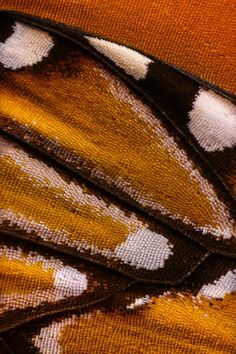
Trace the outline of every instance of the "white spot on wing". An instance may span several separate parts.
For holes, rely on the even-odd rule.
[[[172,251],[173,245],[169,243],[169,240],[163,236],[152,231],[143,229],[136,232],[128,236],[125,242],[115,248],[115,255],[123,261],[124,263],[129,264],[137,268],[143,268],[149,270],[155,270],[163,267],[166,260],[173,254]]]
[[[228,271],[225,275],[222,275],[216,282],[215,280],[213,284],[208,284],[203,286],[199,291],[199,295],[203,295],[207,297],[220,298],[224,298],[225,295],[233,292],[236,291],[236,269],[232,271]]]
[[[7,68],[15,70],[27,66],[31,66],[41,61],[45,57],[46,57],[54,44],[51,36],[46,32],[32,27],[19,22],[15,22],[14,28],[14,32],[4,43],[0,43],[0,62]]]
[[[144,305],[151,302],[150,296],[148,295],[144,296],[146,297],[136,298],[134,302],[129,305],[126,306],[126,308],[132,310],[136,308]]]
[[[59,321],[54,321],[46,327],[42,327],[39,333],[32,338],[33,343],[41,354],[60,354],[65,353],[65,351],[62,344],[60,340],[61,338],[61,334],[65,327],[69,325],[69,326],[74,324],[78,320],[77,316],[74,315],[72,316]],[[82,317],[86,317],[88,318],[90,314],[87,314],[83,315],[79,315]]]
[[[60,295],[65,295],[66,297],[71,296],[78,296],[84,292],[88,287],[88,283],[86,275],[82,273],[75,269],[68,266],[65,266],[56,272],[54,275],[55,281],[54,279],[54,284],[58,293],[60,293]]]
[[[104,55],[114,62],[117,66],[121,68],[128,74],[132,76],[137,80],[143,79],[146,77],[149,63],[153,62],[152,60],[136,51],[125,46],[121,45],[102,39],[90,37],[85,37],[89,42],[96,50]]]
[[[236,108],[234,104],[227,99],[222,97],[211,90],[200,89],[193,104],[193,108],[189,113],[190,120],[188,125],[191,132],[195,137],[199,144],[208,152],[221,151],[227,148],[231,148],[236,145]]]
[[[38,335],[34,336],[32,340],[34,345],[38,348],[40,353],[43,354],[49,354],[53,353],[56,354],[60,354],[62,353],[62,349],[60,344],[59,343],[60,334],[64,327],[67,323],[64,323],[64,321],[60,322],[53,322],[47,327],[45,327],[41,328],[40,332]]]

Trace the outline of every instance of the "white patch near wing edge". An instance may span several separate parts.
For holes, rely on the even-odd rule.
[[[133,302],[129,305],[126,306],[126,308],[132,310],[138,307],[143,306],[147,304],[152,302],[152,301],[149,295],[144,296],[146,297],[136,298],[134,302]]]
[[[16,21],[13,27],[14,31],[13,33],[4,43],[0,43],[0,61],[3,65],[6,68],[14,70],[19,69],[26,66],[32,66],[32,65],[42,61],[44,57],[48,56],[49,52],[54,45],[52,37],[46,32],[32,27]]]
[[[115,255],[125,263],[135,267],[138,269],[143,268],[147,270],[155,270],[164,267],[165,261],[173,254],[172,250],[173,246],[168,239],[161,235],[147,229],[143,229],[129,235],[125,241],[120,245],[115,248]]]
[[[110,41],[93,37],[86,36],[86,38],[89,42],[97,51],[101,53],[107,57],[112,61],[119,67],[123,69],[126,73],[132,76],[137,80],[143,79],[146,77],[148,70],[148,65],[153,62],[151,59],[143,55],[138,52],[123,45],[118,44]]]
[[[224,98],[212,91],[201,88],[198,93],[194,102],[192,110],[189,113],[190,120],[188,124],[189,129],[196,139],[201,147],[209,152],[222,151],[226,148],[231,148],[236,146],[236,106],[228,99]]]
[[[78,296],[82,294],[88,287],[88,281],[86,275],[80,272],[76,269],[68,266],[65,266],[59,270],[56,271],[54,275],[55,281],[54,279],[54,284],[56,288],[57,293],[58,293],[62,296]]]
[[[229,270],[226,274],[221,276],[218,280],[214,281],[214,283],[205,285],[201,288],[198,295],[203,295],[207,297],[214,298],[219,298],[223,299],[226,294],[229,294],[235,291],[236,291],[236,269],[234,270]]]

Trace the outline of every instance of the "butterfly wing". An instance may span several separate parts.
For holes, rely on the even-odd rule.
[[[2,135],[0,140],[1,182],[3,186],[1,205],[1,281],[3,292],[2,317],[5,347],[10,347],[19,353],[23,350],[46,353],[107,351],[114,352],[135,348],[147,352],[156,352],[167,345],[178,353],[188,348],[194,351],[198,342],[198,352],[233,352],[235,345],[234,294],[236,290],[235,255],[235,235],[234,180],[235,169],[234,102],[228,94],[184,74],[154,58],[126,46],[48,21],[19,16],[6,19],[0,45],[0,107]],[[223,161],[227,161],[228,167],[222,168]],[[218,341],[212,340],[213,331]],[[33,28],[27,21],[34,22]]]

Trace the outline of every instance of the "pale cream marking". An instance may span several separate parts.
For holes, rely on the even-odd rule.
[[[59,342],[60,338],[60,335],[64,328],[69,325],[73,325],[78,319],[79,318],[75,315],[72,316],[59,321],[52,321],[50,325],[46,327],[41,328],[40,333],[32,338],[32,343],[36,346],[40,353],[41,354],[63,354],[64,351]],[[86,314],[84,315],[79,316],[81,317],[85,317],[90,318],[92,314]]]
[[[120,259],[126,264],[129,264],[137,269],[142,268],[149,270],[156,270],[160,268],[164,268],[165,261],[173,254],[172,250],[173,246],[168,239],[163,236],[153,232],[144,230],[140,230],[133,234],[129,234],[126,240],[120,245],[115,248],[115,255]]]
[[[224,98],[212,91],[201,88],[198,92],[194,101],[192,110],[189,113],[189,121],[188,125],[190,132],[194,135],[200,146],[209,152],[222,151],[226,148],[231,148],[236,146],[236,106],[228,99]]]
[[[44,57],[47,57],[50,51],[54,45],[52,37],[46,32],[16,21],[13,27],[14,33],[9,37],[8,37],[4,43],[0,43],[0,61],[3,65],[6,68],[14,70],[19,69],[26,66],[32,66],[32,65],[42,61]]]
[[[143,306],[152,302],[152,301],[149,295],[144,296],[146,297],[136,298],[134,302],[129,305],[126,306],[126,308],[132,310],[137,308],[138,307]]]
[[[223,299],[226,294],[230,294],[234,292],[236,292],[236,269],[232,270],[229,270],[226,274],[221,276],[218,280],[216,280],[212,283],[204,285],[203,285],[198,294],[198,296],[204,295],[205,296],[209,298],[219,298]]]
[[[147,75],[149,64],[154,62],[151,59],[143,55],[138,52],[123,45],[118,44],[113,42],[98,38],[85,36],[85,37],[89,42],[97,51],[101,53],[107,57],[112,61],[119,67],[123,69],[127,74],[133,76],[137,80],[144,79]]]

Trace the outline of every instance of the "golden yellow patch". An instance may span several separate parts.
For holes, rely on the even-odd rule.
[[[233,233],[229,218],[228,212],[217,198],[211,185],[201,176],[196,167],[188,159],[184,151],[180,149],[148,107],[146,106],[117,79],[103,69],[101,65],[81,53],[77,53],[78,57],[77,63],[73,65],[77,75],[70,77],[65,77],[58,71],[63,63],[59,63],[51,73],[46,75],[34,75],[26,70],[10,73],[9,77],[21,90],[15,91],[10,84],[0,86],[0,113],[53,141],[74,154],[87,163],[82,166],[96,176],[102,175],[107,183],[116,187],[128,194],[142,205],[159,211],[194,227],[210,230],[218,235],[223,235],[219,228],[230,229],[229,233]],[[25,95],[24,89],[29,90],[30,95]]]
[[[0,250],[0,285],[1,289],[0,306],[0,313],[20,309],[26,309],[30,307],[36,307],[42,304],[52,304],[59,300],[65,299],[66,297],[79,296],[88,289],[88,280],[86,274],[73,267],[64,264],[60,259],[46,256],[34,251],[24,250],[20,247],[10,246],[1,243]]]
[[[0,258],[0,287],[5,294],[12,294],[16,295],[23,294],[28,294],[32,293],[36,291],[52,289],[54,286],[54,271],[52,268],[44,269],[42,262],[31,263],[27,262],[27,259],[10,259],[5,255]]]
[[[229,295],[222,301],[215,301],[211,302],[202,298],[202,303],[197,306],[192,302],[191,297],[164,298],[154,299],[154,304],[149,305],[148,308],[142,310],[134,313],[120,314],[116,312],[107,313],[97,312],[73,318],[62,326],[58,342],[58,344],[62,351],[68,353],[80,352],[87,353],[95,353],[99,352],[110,353],[126,352],[131,353],[171,353],[175,354],[186,353],[200,353],[205,354],[234,353],[236,342],[235,334],[236,332],[236,295]]]
[[[107,249],[114,251],[115,247],[125,241],[129,233],[134,232],[144,225],[133,216],[133,220],[127,216],[119,209],[111,204],[109,208],[104,201],[100,202],[102,198],[90,195],[91,201],[86,199],[86,191],[82,193],[76,199],[76,187],[79,191],[83,190],[83,186],[75,183],[74,195],[66,196],[66,192],[70,189],[70,184],[64,181],[64,185],[56,187],[48,183],[37,182],[37,172],[30,176],[29,173],[22,171],[21,167],[10,157],[3,157],[1,160],[1,165],[4,170],[4,174],[0,174],[0,183],[5,186],[2,192],[2,208],[15,214],[16,218],[20,216],[24,218],[21,228],[28,230],[33,229],[33,224],[35,224],[35,228],[40,227],[40,222],[42,231],[44,226],[56,235],[59,230],[68,239],[68,243],[75,241],[87,242],[87,245],[91,248],[96,247],[101,251]],[[42,168],[50,170],[47,166],[39,163],[38,169]],[[4,182],[7,180],[14,181],[14,184]],[[15,182],[17,185],[17,195],[15,192]],[[63,178],[58,175],[58,178]]]

